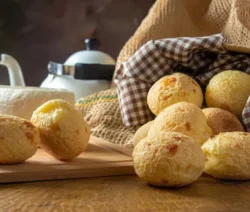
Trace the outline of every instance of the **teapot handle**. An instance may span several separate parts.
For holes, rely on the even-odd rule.
[[[24,78],[22,73],[21,68],[19,64],[14,58],[9,55],[5,54],[1,54],[0,57],[0,65],[3,65],[7,67],[9,76],[10,84],[12,86],[25,86]]]

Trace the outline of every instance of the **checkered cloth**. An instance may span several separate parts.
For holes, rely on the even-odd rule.
[[[116,73],[115,80],[118,90],[118,95],[123,122],[127,126],[136,126],[141,125],[153,119],[153,115],[150,111],[147,105],[147,94],[151,86],[158,80],[164,76],[177,72],[181,72],[191,76],[204,88],[212,77],[223,70],[239,70],[250,74],[250,57],[245,54],[238,54],[227,51],[222,44],[227,40],[222,34],[216,34],[211,36],[193,38],[187,37],[149,41],[144,45],[131,57],[126,61],[122,63]],[[249,98],[242,115],[244,124],[249,132],[250,130],[250,98]]]
[[[248,100],[244,109],[242,115],[243,122],[248,132],[250,132],[250,95],[248,99]]]

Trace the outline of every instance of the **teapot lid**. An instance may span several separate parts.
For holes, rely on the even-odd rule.
[[[85,50],[79,51],[73,54],[65,61],[64,65],[73,66],[77,63],[96,64],[104,64],[113,65],[115,64],[115,60],[109,55],[105,53],[98,50],[100,43],[97,39],[93,38],[89,39],[85,39]]]

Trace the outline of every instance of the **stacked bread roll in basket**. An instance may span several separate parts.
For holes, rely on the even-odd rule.
[[[250,133],[245,132],[244,128],[241,122],[241,114],[250,93],[250,75],[236,70],[227,70],[215,75],[210,81],[206,88],[204,97],[200,86],[194,79],[182,73],[175,73],[164,77],[155,82],[148,92],[147,99],[147,103],[152,113],[156,115],[155,119],[145,124],[138,129],[133,139],[134,148],[133,153],[134,166],[138,176],[152,185],[168,187],[179,187],[192,183],[200,177],[203,171],[212,176],[219,179],[242,180],[250,179]],[[203,105],[203,97],[205,100]]]

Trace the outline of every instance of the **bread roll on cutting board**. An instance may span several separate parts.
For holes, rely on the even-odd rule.
[[[75,158],[85,150],[88,144],[90,137],[90,130],[88,124],[84,120],[80,112],[75,109],[75,107],[68,102],[63,100],[50,100],[39,107],[35,110],[32,116],[31,120],[38,129],[40,133],[40,146],[47,152],[56,158],[60,160],[71,160]]]
[[[7,115],[0,115],[0,164],[14,164],[23,162],[34,155],[36,153],[39,140],[39,134],[38,130],[31,122],[21,118]]]

